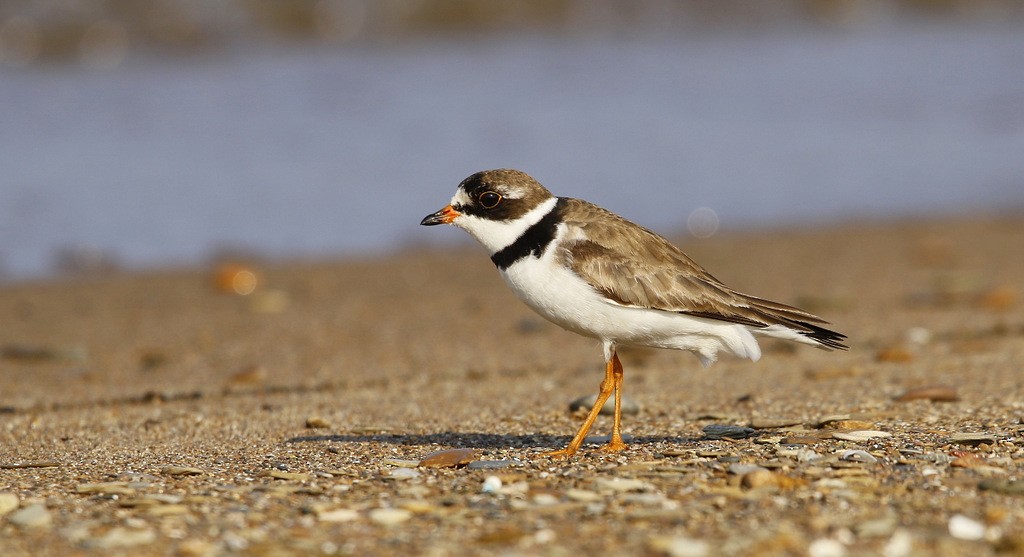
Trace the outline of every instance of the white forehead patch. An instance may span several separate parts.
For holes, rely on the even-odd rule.
[[[469,197],[463,189],[459,188],[456,193],[451,200],[451,205],[455,206],[460,205],[468,205],[471,201]]]

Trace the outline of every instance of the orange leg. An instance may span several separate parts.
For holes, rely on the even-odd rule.
[[[613,369],[614,385],[614,417],[612,435],[610,441],[599,450],[605,452],[619,452],[625,449],[626,445],[623,441],[621,435],[621,407],[622,387],[624,376],[622,367],[617,357],[617,354],[613,354],[613,361],[614,365]]]
[[[623,379],[623,370],[617,355],[613,351],[612,358],[606,363],[606,374],[600,385],[598,397],[583,423],[566,448],[551,452],[542,455],[557,458],[573,456],[579,449],[602,408],[609,397],[615,390],[615,416],[611,441],[602,450],[616,452],[623,450],[626,446],[622,440],[620,429],[621,405],[621,396],[620,392]]]

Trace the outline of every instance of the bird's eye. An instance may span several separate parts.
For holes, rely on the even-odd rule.
[[[502,196],[494,192],[489,191],[481,194],[478,198],[479,201],[482,206],[487,209],[491,209],[497,206],[502,199]]]

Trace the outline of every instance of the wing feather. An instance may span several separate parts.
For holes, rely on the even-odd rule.
[[[559,256],[579,275],[610,302],[625,306],[660,310],[737,323],[757,328],[781,325],[791,328],[829,348],[846,348],[841,342],[846,336],[819,326],[828,323],[821,318],[792,306],[736,292],[722,283],[684,253],[659,235],[597,206],[578,199],[566,199],[562,220],[565,230]]]

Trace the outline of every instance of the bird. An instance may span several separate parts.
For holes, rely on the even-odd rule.
[[[826,328],[828,321],[796,307],[741,293],[725,285],[665,238],[610,211],[578,198],[558,197],[526,173],[512,168],[475,172],[460,183],[448,205],[422,219],[421,226],[449,224],[465,230],[486,249],[504,282],[533,311],[564,329],[601,341],[606,368],[596,401],[567,447],[543,454],[560,459],[577,453],[605,402],[614,394],[614,414],[611,438],[599,451],[616,453],[627,449],[621,434],[621,406],[624,371],[617,354],[617,347],[634,346],[692,351],[706,368],[716,361],[719,352],[756,361],[762,356],[756,336],[774,337],[830,350],[847,350],[846,335]]]

